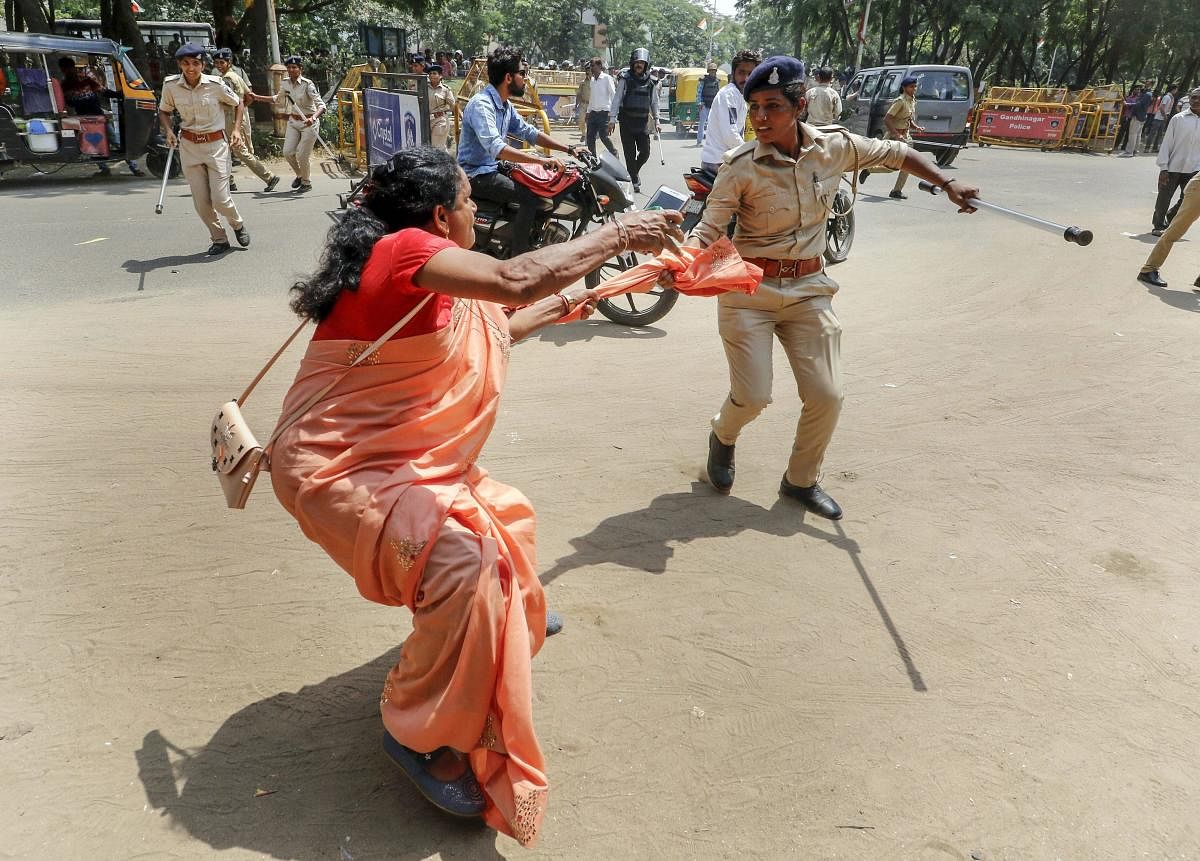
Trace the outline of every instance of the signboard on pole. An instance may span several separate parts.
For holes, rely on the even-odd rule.
[[[419,100],[414,92],[394,92],[368,88],[364,94],[364,109],[366,121],[366,136],[368,164],[374,166],[387,162],[397,151],[426,144]]]
[[[1066,118],[1062,113],[1016,112],[996,110],[982,110],[978,116],[979,135],[991,137],[1046,141],[1059,141],[1066,130]]]

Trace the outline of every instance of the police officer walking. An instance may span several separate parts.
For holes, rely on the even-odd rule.
[[[650,74],[650,55],[646,48],[638,48],[631,53],[630,67],[617,75],[615,91],[610,108],[609,133],[619,124],[621,140],[627,169],[632,180],[635,193],[640,191],[640,170],[650,156],[650,135],[658,133],[659,82]]]
[[[241,142],[242,100],[219,77],[204,74],[204,49],[196,43],[186,43],[175,52],[181,74],[165,78],[159,109],[159,118],[169,147],[178,147],[180,163],[191,190],[195,209],[210,232],[212,244],[208,251],[211,256],[229,251],[230,244],[218,213],[228,220],[240,245],[246,247],[250,245],[250,236],[230,194],[231,157],[226,137],[223,105],[235,108],[235,120],[231,134],[234,145]],[[182,122],[178,138],[172,127],[172,114],[177,110]]]
[[[718,67],[715,61],[710,60],[707,65],[706,75],[700,80],[697,90],[698,119],[696,141],[696,146],[702,146],[704,142],[711,109],[717,94],[721,86],[717,75]]]
[[[233,132],[236,115],[234,108],[225,106],[225,130],[232,154],[266,184],[264,191],[271,192],[280,181],[279,177],[271,173],[256,157],[254,153],[249,118],[249,111],[244,108],[241,115],[242,122],[240,127],[241,135],[240,143],[234,143]],[[232,64],[233,56],[232,50],[228,48],[220,48],[214,54],[214,67],[225,83],[242,100],[243,106],[248,106],[253,100],[242,76],[236,72]],[[237,191],[236,182],[231,178],[230,191]]]
[[[442,67],[438,64],[433,64],[427,67],[429,82],[429,105],[431,129],[431,142],[434,147],[448,150],[452,149],[449,141],[456,101],[454,94],[442,79]]]
[[[925,128],[915,124],[915,95],[917,84],[917,78],[909,76],[901,80],[901,94],[894,100],[884,117],[884,122],[886,129],[886,139],[901,141],[912,144],[911,130],[925,132]],[[909,174],[904,171],[899,171],[894,186],[889,195],[893,199],[908,199],[902,190]],[[872,171],[862,171],[859,178],[860,183],[864,182],[871,172],[890,172],[885,169]]]
[[[806,92],[807,100],[808,122],[813,125],[821,126],[838,124],[841,118],[842,106],[840,97],[832,85],[833,71],[828,68],[820,68],[815,71],[817,85]]]
[[[763,269],[764,278],[755,294],[725,293],[718,299],[718,326],[729,364],[730,392],[711,424],[707,473],[717,492],[729,494],[735,477],[734,450],[740,431],[771,402],[773,340],[778,338],[788,358],[803,405],[780,493],[795,500],[816,515],[837,520],[843,510],[819,484],[824,455],[840,414],[843,394],[840,372],[840,325],[830,303],[839,286],[823,272],[827,216],[843,172],[864,167],[902,168],[943,187],[959,211],[972,211],[965,201],[978,196],[978,189],[950,177],[901,142],[866,139],[842,130],[824,132],[799,120],[803,109],[804,67],[798,59],[782,56],[765,59],[748,78],[742,90],[757,139],[725,154],[703,216],[691,236],[705,246],[724,236],[733,215],[738,218],[732,241],[743,258]]]
[[[282,154],[296,175],[291,187],[301,193],[311,190],[310,173],[310,157],[316,143],[318,131],[317,124],[326,110],[326,106],[313,82],[302,75],[302,58],[296,54],[283,59],[288,73],[281,83],[280,90],[275,96],[255,95],[255,100],[274,104],[289,109],[289,115]]]

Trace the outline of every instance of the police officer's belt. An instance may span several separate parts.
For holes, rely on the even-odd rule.
[[[431,116],[435,118],[440,118],[445,116],[449,114],[449,110],[443,110],[441,111],[435,111],[431,113]]]
[[[811,258],[793,259],[778,259],[746,257],[744,260],[757,266],[763,270],[763,276],[770,278],[798,278],[821,271],[822,267],[822,259],[819,255]]]
[[[181,129],[180,133],[183,138],[193,143],[202,144],[224,139],[225,135],[224,130],[205,133],[200,133],[185,129]]]

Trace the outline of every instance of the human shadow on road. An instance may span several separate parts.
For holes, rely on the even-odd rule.
[[[383,679],[400,654],[398,646],[366,664],[293,692],[285,691],[246,706],[228,717],[203,747],[189,751],[172,744],[158,728],[147,732],[136,755],[138,772],[150,806],[176,826],[216,850],[239,848],[276,858],[310,861],[344,858],[424,859],[438,853],[447,858],[497,859],[496,834],[477,820],[459,820],[440,814],[423,799],[381,750],[382,727],[377,706]]]
[[[602,521],[588,534],[571,540],[575,552],[558,560],[539,577],[544,586],[575,568],[602,563],[613,563],[632,569],[661,575],[674,554],[674,545],[700,539],[731,537],[748,530],[784,537],[803,535],[822,540],[846,552],[893,642],[914,690],[924,692],[927,688],[907,646],[862,561],[858,543],[847,535],[841,522],[833,522],[830,527],[812,525],[806,521],[807,513],[797,504],[781,497],[768,509],[733,496],[717,496],[706,483],[696,481],[690,492],[670,493],[655,498],[645,508],[612,516]]]
[[[598,338],[625,340],[646,340],[662,338],[666,335],[665,331],[656,327],[639,326],[633,327],[617,324],[604,320],[588,320],[559,325],[547,326],[539,332],[537,339],[560,346],[577,342],[586,342]]]
[[[125,271],[139,276],[137,288],[139,292],[144,290],[146,275],[157,270],[186,265],[217,262],[227,255],[209,255],[205,250],[188,255],[175,255],[143,260],[130,259],[123,263],[122,267]],[[235,253],[236,249],[231,249],[230,253]]]
[[[118,173],[118,168],[114,166],[112,176],[106,177],[95,175],[91,170],[91,165],[88,173],[83,173],[78,170],[63,175],[43,176],[35,173],[30,175],[17,175],[15,171],[5,176],[0,187],[6,195],[22,198],[40,198],[97,194],[124,196],[146,192],[152,182],[156,188],[158,183],[151,177],[135,177]]]
[[[1194,291],[1175,290],[1156,287],[1142,282],[1138,282],[1146,289],[1149,294],[1157,298],[1164,303],[1172,307],[1191,312],[1200,312],[1200,296]]]

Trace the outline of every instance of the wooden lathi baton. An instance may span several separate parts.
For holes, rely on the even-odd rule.
[[[974,208],[990,210],[1047,231],[1061,235],[1066,241],[1081,246],[1087,246],[1093,241],[1093,235],[1091,231],[1080,227],[1063,225],[1045,220],[975,198],[969,198],[966,203]],[[921,180],[917,186],[922,190],[934,195],[941,193],[943,187]]]

